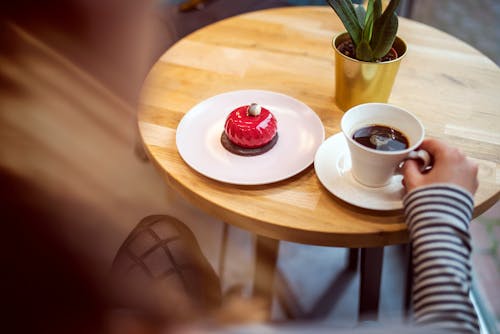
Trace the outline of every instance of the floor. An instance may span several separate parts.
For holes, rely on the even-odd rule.
[[[498,65],[500,64],[500,29],[498,29],[498,23],[500,19],[500,1],[496,0],[478,0],[474,1],[460,0],[442,0],[438,1],[430,0],[413,0],[412,19],[419,21],[437,28],[446,32],[456,37],[473,46],[489,57],[493,61]]]

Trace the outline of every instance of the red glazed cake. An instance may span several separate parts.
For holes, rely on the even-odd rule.
[[[277,130],[277,122],[275,117],[269,110],[254,103],[250,105],[242,106],[237,108],[230,113],[226,120],[223,133],[221,139],[223,146],[231,152],[241,155],[256,155],[264,153],[271,149],[276,143],[278,137]]]

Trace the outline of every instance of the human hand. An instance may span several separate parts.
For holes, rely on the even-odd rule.
[[[407,160],[404,164],[402,170],[405,188],[409,192],[416,188],[437,183],[451,183],[463,187],[472,194],[476,192],[478,185],[477,175],[478,173],[478,166],[457,149],[449,146],[443,142],[435,139],[425,139],[419,148],[426,150],[432,156],[434,161],[432,169],[426,173],[421,172],[417,161],[413,160]]]

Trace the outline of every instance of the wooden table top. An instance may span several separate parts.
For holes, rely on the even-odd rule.
[[[316,176],[312,165],[296,176],[274,184],[255,186],[235,186],[212,180],[191,169],[178,154],[175,139],[177,125],[186,112],[196,104],[214,95],[239,89],[262,89],[286,94],[304,102],[318,114],[324,125],[327,137],[338,132],[343,112],[334,105],[334,69],[331,38],[344,29],[332,9],[325,7],[289,7],[254,12],[227,19],[201,29],[181,40],[166,52],[153,67],[144,85],[139,114],[139,129],[148,153],[169,184],[197,206],[221,220],[258,234],[277,239],[312,244],[345,247],[372,247],[407,242],[408,236],[401,211],[379,212],[360,209],[337,199],[322,186]],[[408,42],[409,51],[400,68],[389,102],[409,110],[422,120],[428,136],[438,138],[460,148],[480,165],[480,186],[475,198],[476,206],[474,214],[479,215],[498,201],[500,186],[499,162],[500,158],[500,70],[491,60],[463,42],[434,28],[405,19],[400,19],[399,35]]]

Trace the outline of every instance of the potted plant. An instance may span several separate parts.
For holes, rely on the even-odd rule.
[[[339,17],[347,31],[334,37],[332,44],[335,51],[335,101],[342,110],[346,110],[355,105],[368,102],[387,102],[402,58],[405,56],[407,48],[405,43],[400,37],[396,36],[398,28],[398,18],[396,12],[400,0],[390,0],[384,11],[381,0],[368,0],[366,9],[361,5],[356,6],[349,0],[327,0],[328,4],[332,7]]]

